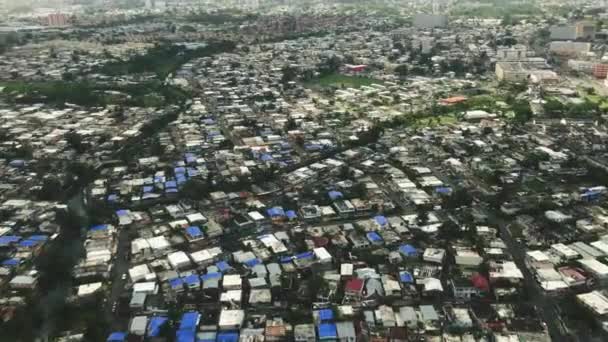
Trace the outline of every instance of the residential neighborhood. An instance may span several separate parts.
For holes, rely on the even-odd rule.
[[[152,341],[156,342],[337,341],[608,341],[608,8],[604,1],[476,1],[472,0],[326,1],[255,0],[239,1],[46,1],[0,5],[0,341]]]

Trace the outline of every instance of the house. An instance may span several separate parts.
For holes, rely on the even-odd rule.
[[[243,324],[245,318],[245,314],[243,310],[233,310],[223,309],[220,313],[219,319],[218,326],[220,330],[238,330]]]

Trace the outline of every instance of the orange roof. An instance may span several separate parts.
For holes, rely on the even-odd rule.
[[[445,104],[453,104],[463,102],[467,100],[467,98],[463,96],[454,96],[456,97],[445,98],[447,99],[442,99],[441,102]]]

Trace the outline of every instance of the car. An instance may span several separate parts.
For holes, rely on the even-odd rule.
[[[127,275],[125,272],[121,277],[122,280],[126,280],[127,276]]]

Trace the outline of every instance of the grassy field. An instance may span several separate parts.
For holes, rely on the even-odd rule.
[[[313,79],[304,83],[310,87],[322,87],[320,88],[335,87],[358,88],[362,86],[369,86],[372,84],[382,84],[382,82],[368,77],[360,76],[353,76],[338,74],[332,74]]]

